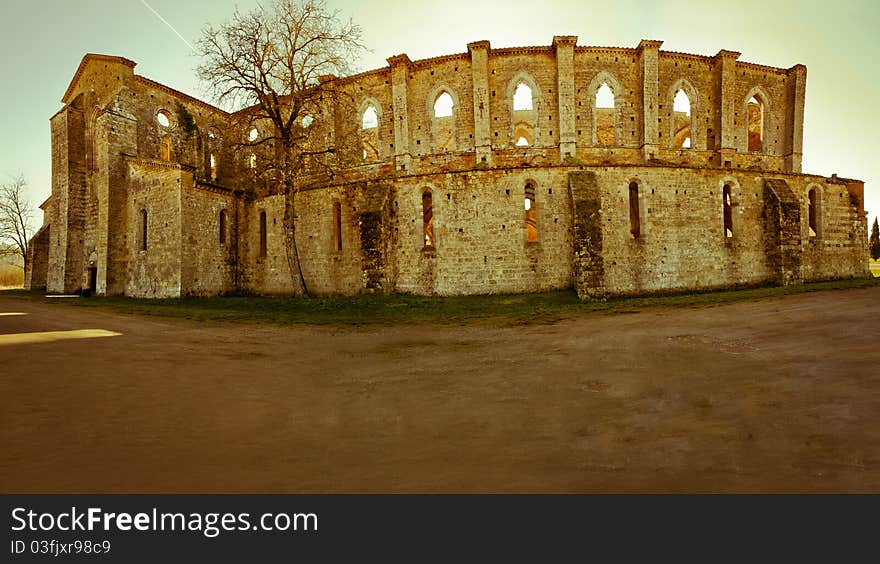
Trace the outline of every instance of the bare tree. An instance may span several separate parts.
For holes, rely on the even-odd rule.
[[[876,261],[876,260],[880,259],[880,226],[878,226],[878,219],[876,216],[875,218],[869,239],[869,249],[871,258]]]
[[[333,146],[337,141],[316,140],[311,122],[323,119],[333,123],[333,116],[321,111],[340,97],[333,80],[326,80],[327,75],[344,76],[350,71],[350,64],[364,48],[359,27],[350,21],[340,21],[338,12],[328,11],[323,0],[274,0],[244,15],[236,10],[231,19],[217,28],[207,26],[197,46],[203,61],[196,69],[199,77],[222,105],[247,109],[237,114],[242,131],[252,123],[271,123],[271,131],[261,131],[259,136],[242,135],[242,144],[254,147],[266,145],[260,156],[266,159],[260,169],[285,197],[284,227],[288,263],[295,294],[308,295],[297,248],[294,203],[308,166],[323,165],[332,168],[335,160],[326,157],[335,151]]]
[[[31,235],[34,210],[24,194],[27,183],[22,174],[18,175],[9,182],[0,186],[0,255],[19,255],[22,259],[26,278],[28,266],[27,262],[29,243],[29,239]]]

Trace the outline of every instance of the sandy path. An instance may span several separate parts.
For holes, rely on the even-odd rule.
[[[585,315],[551,324],[508,327],[395,327],[360,330],[305,327],[283,328],[136,317],[0,297],[0,312],[21,312],[25,316],[0,316],[0,334],[101,328],[123,334],[113,337],[0,346],[0,491],[104,492],[563,491],[880,491],[880,315],[880,288],[818,293],[692,309],[650,308],[636,314]]]

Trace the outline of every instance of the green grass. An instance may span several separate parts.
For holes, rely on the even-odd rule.
[[[880,279],[869,278],[825,282],[783,287],[763,287],[720,291],[610,299],[606,301],[580,301],[572,291],[514,295],[496,295],[440,298],[403,295],[370,295],[298,299],[293,298],[237,296],[151,300],[120,297],[98,297],[74,299],[46,299],[43,294],[17,290],[0,291],[0,297],[14,297],[55,304],[60,307],[94,308],[128,314],[164,316],[197,320],[250,322],[280,325],[305,324],[360,326],[410,323],[451,324],[481,323],[500,324],[550,323],[569,316],[591,313],[632,313],[651,307],[699,307],[746,300],[762,299],[809,292],[880,286]]]

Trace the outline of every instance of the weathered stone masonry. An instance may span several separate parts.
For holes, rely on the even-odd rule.
[[[331,182],[315,176],[296,197],[297,244],[308,289],[319,295],[382,292],[447,295],[575,289],[582,298],[755,284],[778,284],[867,275],[867,231],[862,181],[801,174],[806,67],[782,69],[741,62],[737,52],[723,51],[712,57],[661,51],[661,41],[642,41],[636,48],[578,47],[576,37],[559,36],[548,46],[493,49],[486,40],[469,44],[465,53],[412,62],[405,54],[388,58],[389,66],[346,78],[332,78],[353,104],[324,108],[303,124],[318,142],[335,147],[341,172]],[[284,240],[284,200],[254,172],[260,153],[243,151],[237,141],[250,132],[230,130],[238,117],[134,73],[135,62],[119,57],[86,54],[62,100],[64,106],[52,119],[52,195],[42,206],[45,226],[34,236],[28,286],[55,292],[93,291],[97,294],[166,297],[245,291],[283,295],[293,292]]]

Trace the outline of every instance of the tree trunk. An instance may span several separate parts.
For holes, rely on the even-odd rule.
[[[296,191],[291,181],[285,188],[284,192],[285,198],[285,202],[283,222],[285,233],[285,247],[291,280],[293,287],[294,295],[301,297],[309,297],[308,289],[304,278],[300,261],[296,236],[295,213],[295,197]]]

